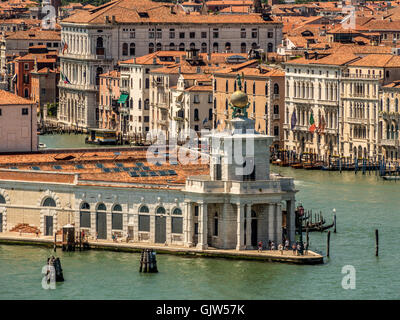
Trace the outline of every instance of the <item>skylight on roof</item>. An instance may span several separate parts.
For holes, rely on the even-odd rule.
[[[62,170],[62,167],[59,165],[55,165],[52,167],[56,170]]]
[[[36,166],[35,166],[30,167],[34,170],[40,170],[40,167]]]
[[[10,167],[10,169],[17,170],[19,168],[15,166],[11,166],[13,167]]]
[[[105,173],[110,173],[111,172],[110,168],[102,168],[102,171]]]
[[[129,171],[129,175],[132,177],[139,177],[139,176],[135,171],[131,171],[130,173]]]
[[[176,171],[174,170],[168,170],[169,175],[177,175]]]
[[[124,165],[123,163],[116,163],[116,166],[121,168],[125,166]]]
[[[97,168],[101,168],[100,169],[104,167],[103,164],[99,163],[97,163],[96,166]]]
[[[84,169],[84,166],[81,164],[79,164],[74,167],[77,169]]]

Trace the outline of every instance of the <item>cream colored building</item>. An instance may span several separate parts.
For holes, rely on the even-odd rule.
[[[110,3],[102,9],[90,11],[80,11],[61,21],[61,40],[69,46],[60,56],[61,71],[67,76],[71,83],[67,84],[60,80],[59,86],[60,90],[59,121],[69,126],[92,127],[96,125],[95,112],[98,101],[97,93],[98,85],[98,75],[113,69],[118,61],[141,56],[157,51],[166,50],[177,50],[182,51],[195,48],[204,53],[219,52],[247,52],[254,47],[259,47],[265,51],[274,52],[282,37],[282,23],[273,20],[268,16],[259,14],[237,15],[229,15],[189,14],[181,10],[181,6],[144,0],[139,3],[131,0],[119,0]],[[72,118],[71,114],[78,115]]]
[[[0,210],[1,232],[8,231],[23,223],[39,229],[42,234],[51,237],[67,223],[73,224],[77,230],[85,230],[87,235],[101,239],[111,239],[113,233],[122,238],[128,235],[130,240],[136,242],[195,247],[201,250],[211,247],[227,249],[255,249],[260,240],[265,244],[270,239],[280,244],[287,237],[291,242],[295,241],[295,188],[293,179],[271,173],[269,169],[269,148],[273,137],[247,131],[254,130],[254,121],[243,117],[237,117],[229,121],[229,130],[210,134],[210,164],[189,163],[176,165],[166,162],[155,164],[154,160],[160,161],[160,154],[148,159],[145,151],[121,151],[117,157],[114,152],[78,153],[71,153],[72,158],[65,158],[65,154],[60,153],[23,156],[6,156],[0,159]],[[144,177],[143,172],[156,173]],[[169,154],[170,159],[174,151],[170,149]],[[173,169],[174,173],[166,172]]]
[[[399,146],[400,147],[399,135],[400,113],[399,109],[400,89],[400,84],[398,80],[396,80],[382,87],[382,91],[380,95],[381,105],[378,114],[378,137],[379,145],[378,145],[380,154],[387,160],[399,160],[400,156]]]
[[[346,54],[339,52],[335,54],[327,55],[310,53],[304,57],[285,63],[286,81],[286,101],[285,106],[284,143],[286,150],[292,150],[299,154],[306,152],[315,153],[326,159],[330,155],[337,155],[343,152],[340,148],[340,136],[342,133],[342,124],[340,111],[340,92],[341,74],[347,64],[360,58],[351,54]],[[313,115],[314,122],[317,128],[324,128],[313,133],[309,131],[311,114]]]

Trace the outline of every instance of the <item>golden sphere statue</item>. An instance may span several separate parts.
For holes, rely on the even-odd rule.
[[[243,108],[247,106],[248,103],[248,99],[247,94],[243,92],[238,90],[233,93],[230,98],[231,104],[235,107],[239,108]]]

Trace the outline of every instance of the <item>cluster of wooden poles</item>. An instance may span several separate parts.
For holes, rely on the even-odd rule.
[[[143,250],[142,250],[140,262],[140,267],[139,272],[150,273],[157,273],[158,271],[157,267],[156,254],[152,249],[145,249]]]

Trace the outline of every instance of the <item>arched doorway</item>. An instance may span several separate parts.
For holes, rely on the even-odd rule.
[[[54,227],[53,215],[50,215],[50,211],[49,209],[49,214],[44,216],[44,235],[47,236],[52,236]],[[43,202],[42,206],[48,208],[52,208],[56,207],[56,203],[54,199],[50,197],[47,197]]]
[[[165,243],[166,241],[166,224],[165,209],[162,207],[158,207],[156,212],[155,227],[155,243]]]
[[[97,207],[96,212],[96,226],[97,238],[100,239],[107,239],[107,231],[106,212],[106,207],[104,203],[100,203]]]

